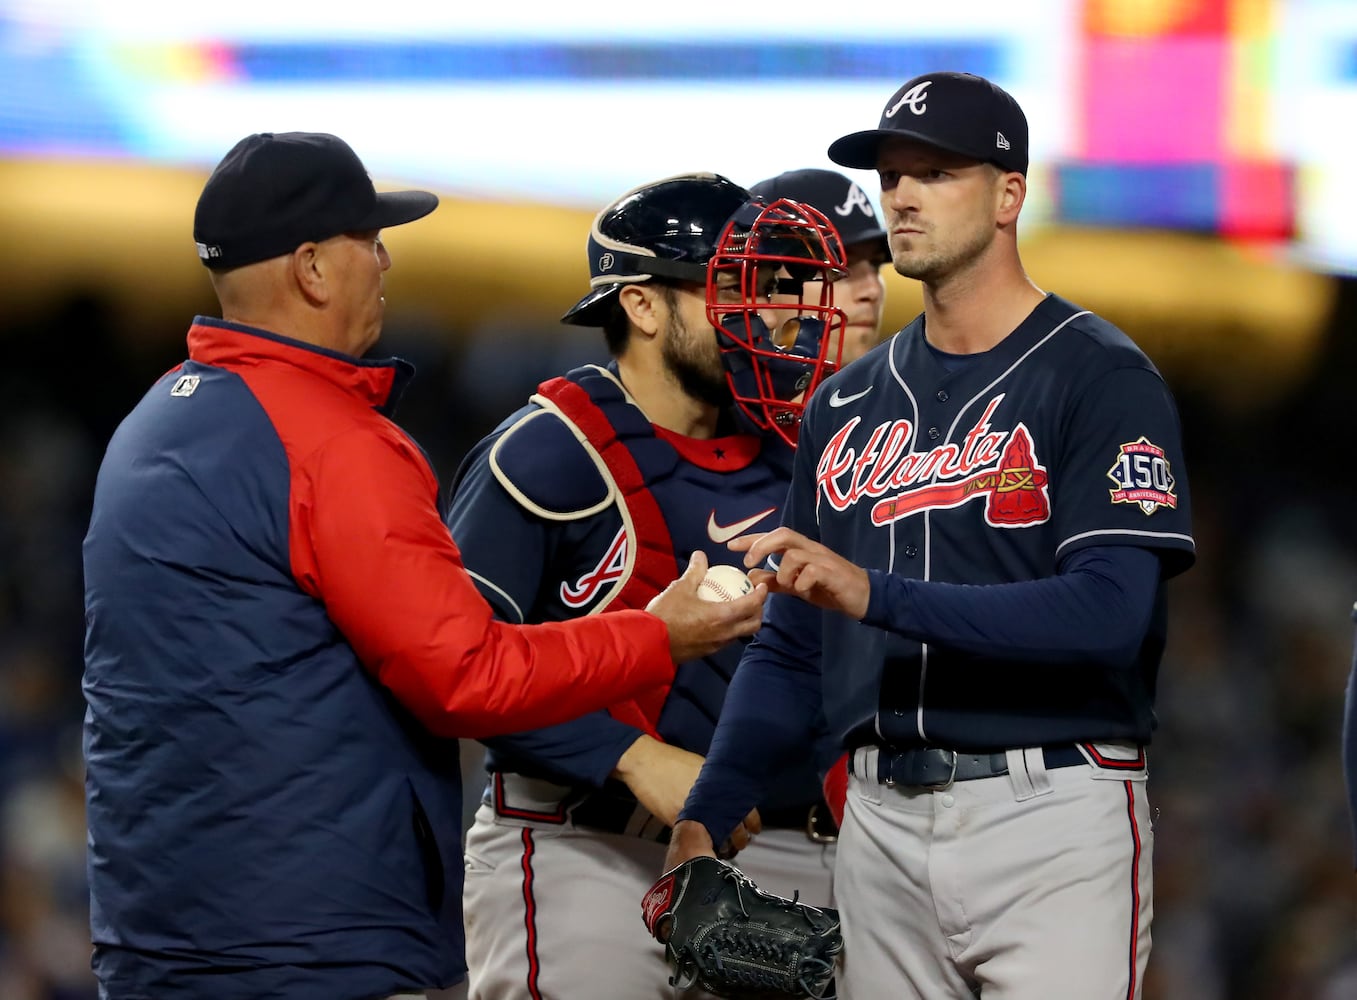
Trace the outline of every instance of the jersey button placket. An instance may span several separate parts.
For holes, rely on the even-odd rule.
[[[939,428],[935,426],[928,428],[927,434],[930,440],[936,440],[941,437],[941,432]]]
[[[948,401],[949,397],[949,393],[944,389],[939,388],[934,397],[940,402],[944,403]]]

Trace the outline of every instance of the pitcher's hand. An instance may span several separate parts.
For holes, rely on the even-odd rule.
[[[727,543],[731,550],[745,553],[744,564],[751,580],[767,587],[770,592],[793,595],[821,608],[841,613],[860,621],[867,611],[870,595],[870,579],[866,571],[827,547],[784,526],[767,533],[740,536]],[[775,556],[776,572],[761,568],[769,556]]]
[[[693,820],[684,820],[675,825],[663,866],[663,871],[669,871],[685,861],[701,856],[716,857],[716,852],[710,835],[705,826]]]

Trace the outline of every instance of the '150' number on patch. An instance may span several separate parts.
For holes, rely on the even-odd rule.
[[[1142,436],[1136,441],[1121,445],[1118,456],[1107,474],[1116,486],[1110,492],[1111,503],[1137,503],[1148,516],[1161,507],[1176,508],[1175,482],[1164,450]]]

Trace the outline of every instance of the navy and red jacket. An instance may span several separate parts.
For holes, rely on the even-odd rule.
[[[666,628],[659,619],[635,610],[525,629],[497,623],[467,574],[439,513],[437,480],[423,452],[385,414],[412,370],[401,360],[363,361],[237,324],[198,317],[188,335],[189,360],[159,380],[114,433],[100,470],[84,553],[86,604],[85,736],[93,965],[109,1000],[312,998],[354,1000],[458,982],[465,974],[461,912],[461,790],[455,749],[440,737],[475,737],[559,722],[672,679]]]

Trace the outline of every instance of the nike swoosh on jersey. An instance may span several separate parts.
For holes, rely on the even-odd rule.
[[[829,405],[832,407],[840,407],[857,400],[868,394],[872,390],[873,386],[869,386],[862,391],[846,396],[841,395],[839,389],[836,388],[829,399]]]
[[[729,525],[720,525],[716,520],[716,515],[714,510],[710,513],[707,529],[709,537],[712,541],[718,544],[723,544],[742,534],[764,519],[777,511],[778,507],[771,507],[763,511]]]

